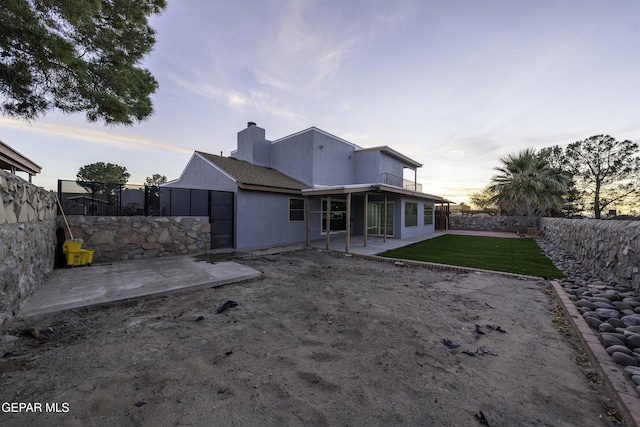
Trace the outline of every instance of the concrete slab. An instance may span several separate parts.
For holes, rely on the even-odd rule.
[[[56,269],[51,276],[22,306],[18,317],[25,318],[70,309],[155,294],[202,287],[212,287],[259,277],[262,273],[249,267],[231,261],[217,262],[207,262],[207,258],[191,256],[175,256],[140,260],[124,261],[65,269]]]

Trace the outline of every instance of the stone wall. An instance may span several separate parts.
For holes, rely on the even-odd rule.
[[[523,234],[527,234],[527,228],[531,226],[531,219],[526,217],[499,216],[481,215],[471,215],[459,214],[450,216],[449,229],[466,230],[499,231],[512,232]]]
[[[56,200],[54,194],[37,187],[17,176],[0,170],[0,325],[15,315],[21,302],[43,283],[54,267],[56,240]]]
[[[544,238],[560,249],[576,257],[586,271],[604,280],[614,280],[620,283],[632,284],[636,292],[640,291],[640,221],[597,220],[593,219],[576,219],[542,218],[540,226]]]
[[[128,216],[116,217],[88,216],[66,216],[74,238],[80,238],[84,241],[83,248],[95,250],[93,261],[95,263],[146,258],[202,252],[209,250],[210,244],[210,225],[207,217],[156,217]],[[58,227],[65,227],[61,216],[58,220]]]

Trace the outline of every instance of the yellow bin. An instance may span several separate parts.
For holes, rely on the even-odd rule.
[[[71,252],[79,252],[83,243],[82,241],[72,240],[66,240],[64,244],[63,245],[63,251],[64,253]]]
[[[71,267],[83,265],[81,251],[82,241],[72,240],[66,240],[63,246],[63,252],[65,255],[67,266]]]
[[[93,259],[94,251],[95,250],[84,249],[80,249],[81,263],[80,265],[91,265]]]
[[[67,252],[65,255],[67,266],[71,267],[78,266],[82,265],[82,257],[80,252]]]

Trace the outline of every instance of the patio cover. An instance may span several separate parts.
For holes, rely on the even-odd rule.
[[[306,204],[306,210],[307,246],[310,246],[309,198],[313,196],[327,196],[328,200],[327,206],[326,235],[326,249],[329,250],[330,240],[330,201],[332,195],[342,195],[346,196],[346,215],[348,219],[351,215],[351,196],[355,193],[364,193],[364,246],[367,247],[367,220],[368,198],[368,193],[382,193],[385,198],[385,206],[386,206],[388,194],[394,194],[405,195],[424,199],[433,200],[438,203],[448,206],[451,202],[439,196],[429,194],[384,184],[375,183],[373,184],[357,184],[337,186],[317,186],[311,189],[302,189],[302,195],[305,196]],[[346,227],[345,252],[349,254],[350,234],[349,227]],[[386,233],[383,233],[383,238],[386,243]]]

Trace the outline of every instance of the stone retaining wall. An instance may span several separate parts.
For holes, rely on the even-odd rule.
[[[84,216],[73,215],[67,217],[74,238],[80,238],[84,241],[83,248],[95,250],[93,261],[95,263],[195,253],[208,251],[211,243],[209,217],[156,217],[128,216],[118,217]],[[65,227],[62,217],[58,217],[58,227]]]
[[[43,283],[54,267],[56,240],[56,202],[55,195],[36,186],[15,175],[0,170],[0,325],[15,316],[21,302]]]
[[[480,215],[468,215],[463,214],[459,215],[450,215],[449,228],[456,230],[470,230],[493,231],[513,232],[523,234],[527,234],[527,228],[531,226],[531,220],[526,217],[500,216]]]
[[[542,218],[540,226],[544,238],[563,251],[576,257],[586,271],[604,280],[611,280],[632,285],[636,292],[640,291],[640,221],[597,220],[593,219],[576,219]]]

